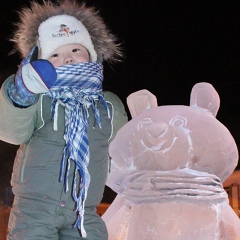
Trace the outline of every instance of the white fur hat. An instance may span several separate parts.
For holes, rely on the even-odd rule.
[[[97,54],[95,50],[89,33],[83,24],[73,16],[65,15],[56,15],[58,16],[53,16],[41,23],[38,29],[39,36],[38,41],[38,45],[40,52],[40,58],[46,59],[50,57],[51,53],[59,47],[68,44],[80,44],[86,48],[90,54],[90,58],[92,62],[97,62]]]
[[[55,50],[54,48],[63,44],[74,43],[79,43],[86,47],[90,54],[91,59],[94,63],[97,53],[97,62],[104,62],[102,61],[115,62],[121,60],[122,56],[122,50],[115,37],[106,26],[98,11],[93,7],[87,7],[84,2],[80,3],[76,0],[59,0],[55,3],[50,0],[44,0],[41,4],[34,0],[30,2],[30,7],[24,7],[19,13],[20,21],[16,25],[16,31],[14,32],[12,40],[15,44],[15,48],[13,52],[19,51],[22,57],[26,57],[34,46],[38,45],[42,53],[42,57],[40,52],[40,58],[43,57],[47,58],[48,53]],[[66,33],[65,37],[53,37],[51,33]],[[66,29],[59,32],[61,29],[61,24],[66,25]],[[63,31],[71,31],[71,35],[67,37],[67,33]],[[69,22],[65,22],[65,19],[69,19]],[[74,32],[77,28],[79,32]]]

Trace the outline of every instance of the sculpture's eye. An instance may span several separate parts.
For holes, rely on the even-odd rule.
[[[185,127],[187,124],[187,119],[179,116],[176,117],[172,118],[174,119],[171,119],[169,123],[170,123],[170,125],[178,126],[181,127],[179,126]]]
[[[153,123],[153,122],[150,118],[146,118],[141,121],[139,123],[137,127],[138,130]]]

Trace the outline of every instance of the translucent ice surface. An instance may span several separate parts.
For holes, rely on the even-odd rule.
[[[222,186],[222,182],[228,178],[236,167],[238,159],[238,152],[236,144],[229,130],[220,122],[216,118],[220,103],[219,97],[213,86],[207,83],[198,83],[193,87],[190,99],[190,106],[177,105],[173,106],[158,106],[156,97],[146,90],[142,90],[130,95],[127,100],[132,119],[119,131],[110,146],[110,154],[112,159],[111,170],[106,184],[119,194],[102,217],[106,223],[109,233],[109,240],[240,240],[240,221],[228,203],[228,197]]]

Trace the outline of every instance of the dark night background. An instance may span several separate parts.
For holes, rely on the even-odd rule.
[[[188,105],[189,103],[191,89],[195,83],[205,81],[211,83],[220,94],[221,104],[217,117],[230,131],[234,137],[239,148],[240,145],[240,134],[239,130],[240,114],[239,102],[240,72],[240,0],[225,1],[199,0],[190,1],[186,0],[151,0],[147,1],[139,0],[86,0],[87,4],[100,10],[100,15],[104,18],[106,23],[122,44],[125,54],[124,62],[114,65],[105,65],[105,75],[104,88],[117,94],[126,105],[126,98],[130,93],[142,89],[147,89],[157,96],[159,105]],[[17,12],[23,6],[29,6],[29,0],[10,0],[1,2],[0,17],[0,85],[7,76],[14,73],[20,60],[18,54],[8,55],[14,46],[8,41],[14,29],[13,23],[18,20]],[[5,189],[9,184],[14,157],[17,147],[0,141],[0,199],[5,195]],[[240,165],[236,168],[240,170]]]

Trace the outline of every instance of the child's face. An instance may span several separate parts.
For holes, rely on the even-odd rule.
[[[60,47],[55,50],[48,59],[53,65],[55,68],[64,65],[72,64],[76,63],[87,62],[90,60],[88,51],[82,45],[78,44],[68,44]]]

